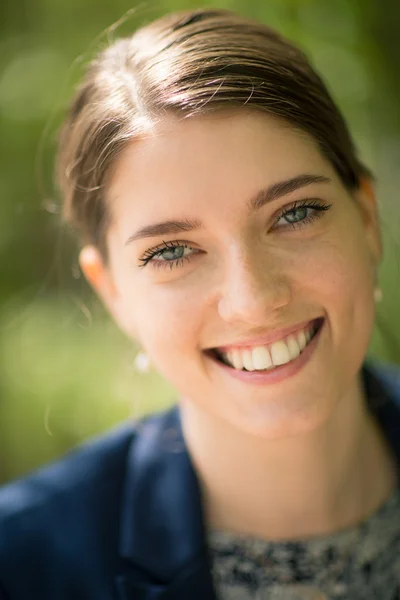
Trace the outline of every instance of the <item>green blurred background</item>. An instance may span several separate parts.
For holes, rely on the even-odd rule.
[[[133,367],[136,348],[116,328],[92,294],[78,270],[76,242],[60,223],[59,201],[53,190],[52,171],[56,132],[84,64],[99,47],[168,11],[204,6],[232,8],[280,29],[308,52],[346,116],[365,161],[377,175],[385,255],[380,277],[384,294],[369,352],[370,356],[400,364],[400,203],[399,199],[400,117],[398,102],[400,95],[400,8],[397,0],[231,0],[211,2],[170,0],[135,4],[128,0],[21,0],[15,3],[2,1],[0,48],[0,125],[1,129],[0,210],[0,482],[14,478],[59,455],[86,438],[103,431],[126,418],[139,415],[174,402],[178,393],[156,374],[137,375]],[[130,9],[134,9],[117,29],[112,26]]]

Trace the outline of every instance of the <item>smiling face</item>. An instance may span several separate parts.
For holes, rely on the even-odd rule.
[[[108,273],[114,285],[114,291],[95,283],[82,253],[82,265],[123,331],[140,342],[159,371],[190,401],[208,413],[243,430],[270,438],[313,429],[326,420],[353,383],[367,351],[374,320],[374,269],[382,256],[374,195],[361,191],[350,195],[328,160],[324,158],[310,136],[257,111],[243,111],[178,120],[172,117],[166,119],[146,138],[127,147],[116,163],[108,195],[113,220],[108,233],[109,261]],[[246,374],[219,363],[211,349],[218,349],[219,356],[232,361],[232,352],[243,359],[243,351],[266,346],[271,357],[271,343],[287,334],[276,330],[301,327],[320,317],[325,323],[307,360],[296,359],[302,368],[280,367],[282,375],[257,379],[257,374]]]

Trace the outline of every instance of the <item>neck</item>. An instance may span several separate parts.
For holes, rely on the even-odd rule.
[[[201,485],[207,526],[270,539],[292,539],[327,534],[354,525],[370,515],[385,501],[396,485],[396,476],[394,462],[382,433],[367,408],[361,384],[358,380],[345,399],[337,405],[335,412],[323,426],[311,432],[289,438],[269,440],[242,432],[213,415],[205,412],[189,400],[183,400],[181,406],[182,422],[185,439]]]

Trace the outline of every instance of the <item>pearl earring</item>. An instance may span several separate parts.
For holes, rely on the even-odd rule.
[[[377,303],[381,302],[383,298],[383,294],[382,289],[378,286],[376,287],[375,287],[373,295],[374,297],[375,302]]]
[[[134,362],[134,364],[135,370],[141,373],[148,373],[150,369],[150,360],[148,356],[144,352],[140,351],[136,356]]]

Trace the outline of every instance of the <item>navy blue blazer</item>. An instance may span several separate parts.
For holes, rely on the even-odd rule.
[[[136,424],[128,423],[99,438],[88,442],[59,461],[0,489],[0,599],[13,600],[216,600],[211,574],[211,565],[207,550],[199,484],[183,440],[178,407],[174,407],[140,421]],[[400,475],[400,370],[393,365],[369,360],[364,363],[362,371],[370,407],[375,413],[398,460]]]

